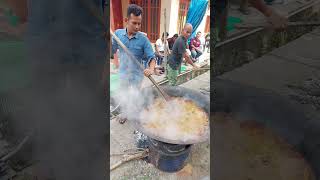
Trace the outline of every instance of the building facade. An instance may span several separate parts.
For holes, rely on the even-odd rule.
[[[111,0],[111,9],[110,13],[111,23],[111,28],[114,30],[119,28],[123,28],[125,24],[124,19],[126,16],[127,11],[126,11],[129,4],[136,4],[142,7],[144,12],[143,16],[142,27],[141,31],[147,33],[149,39],[153,43],[160,37],[165,30],[169,33],[169,38],[175,34],[180,34],[181,31],[186,21],[189,5],[191,0],[120,0]],[[196,31],[200,31],[207,34],[210,30],[210,9],[208,5],[204,18],[199,26]]]

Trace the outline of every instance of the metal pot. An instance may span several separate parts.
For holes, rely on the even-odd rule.
[[[176,86],[162,86],[163,89],[169,96],[174,97],[182,97],[186,99],[192,100],[194,102],[207,113],[209,118],[210,110],[210,101],[208,97],[196,91],[182,87]],[[206,141],[209,137],[209,125],[207,131],[203,135],[196,139],[190,140],[175,140],[169,139],[159,136],[156,135],[151,132],[146,130],[142,125],[139,119],[137,118],[132,121],[131,121],[136,128],[147,136],[153,139],[163,142],[173,144],[186,144],[184,145],[198,143]],[[153,88],[145,88],[143,93],[146,93],[150,95],[149,93],[151,92],[153,94],[155,98],[159,97],[158,92]],[[146,103],[146,108],[149,104]]]

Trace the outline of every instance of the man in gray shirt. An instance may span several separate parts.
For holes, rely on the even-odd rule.
[[[193,66],[194,68],[198,68],[193,62],[190,57],[187,53],[186,51],[187,47],[187,41],[191,34],[193,28],[191,24],[187,23],[184,27],[180,36],[176,39],[172,49],[172,51],[168,59],[167,68],[167,72],[168,72],[167,76],[169,81],[169,85],[176,86],[178,73],[179,73],[179,68],[182,62],[183,58],[185,58],[187,62]]]

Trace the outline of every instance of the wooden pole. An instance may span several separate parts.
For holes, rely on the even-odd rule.
[[[110,167],[110,171],[114,170],[115,169],[121,165],[132,160],[145,158],[146,157],[148,156],[148,149],[144,151],[143,152],[131,155],[124,155],[124,158],[116,163]]]
[[[164,10],[164,60],[163,58],[164,62],[164,67],[166,67],[167,61],[167,54],[168,56],[167,52],[168,54],[167,47],[168,49],[167,44],[167,36],[166,31],[167,33],[166,28],[166,7]]]

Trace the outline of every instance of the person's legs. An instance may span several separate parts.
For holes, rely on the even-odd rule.
[[[157,66],[161,66],[163,58],[163,57],[157,54],[156,55],[156,62]]]
[[[156,65],[161,66],[163,61],[163,57],[159,57],[158,60],[158,64]]]
[[[160,64],[159,63],[159,57],[156,53],[156,65]]]
[[[196,58],[197,54],[196,50],[191,50],[191,56],[194,58]]]
[[[167,76],[169,81],[169,85],[174,86],[176,86],[178,73],[178,70],[175,70],[170,67],[168,63],[167,66],[167,70],[168,74]]]
[[[198,51],[197,50],[197,54],[195,58],[199,58],[202,54],[202,52]]]

